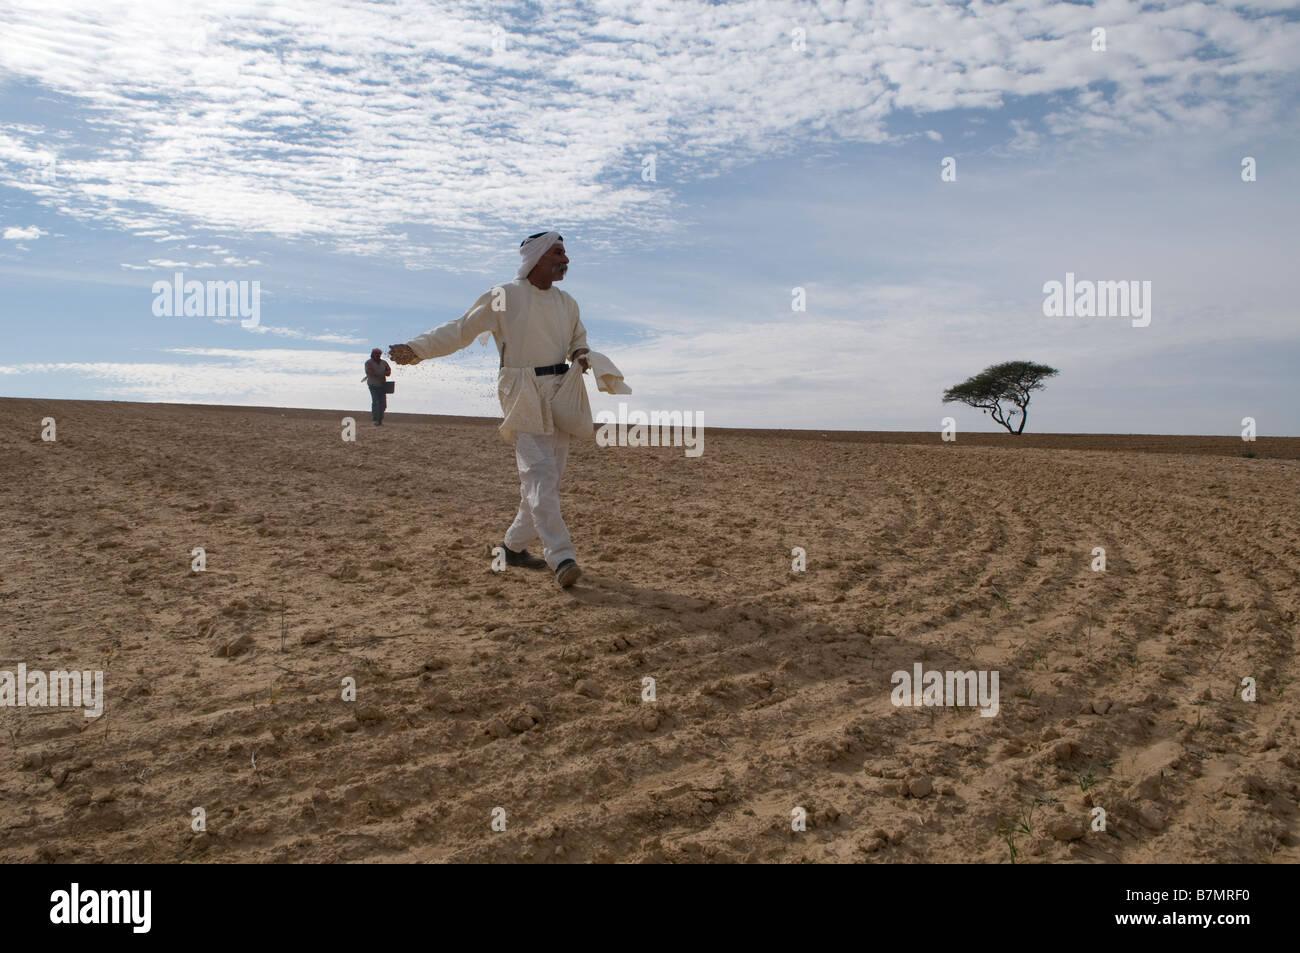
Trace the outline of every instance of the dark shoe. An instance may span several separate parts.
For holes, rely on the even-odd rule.
[[[556,578],[562,588],[568,588],[575,584],[581,576],[581,571],[574,559],[566,559],[556,569]]]
[[[503,545],[507,565],[511,566],[535,569],[545,568],[546,564],[544,559],[530,555],[526,549],[516,552]]]

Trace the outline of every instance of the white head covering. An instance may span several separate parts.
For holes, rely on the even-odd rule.
[[[516,277],[520,279],[525,279],[541,258],[561,237],[557,231],[548,231],[534,238],[525,240],[520,247],[522,261]]]

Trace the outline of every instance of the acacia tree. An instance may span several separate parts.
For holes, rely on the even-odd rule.
[[[1058,374],[1058,370],[1046,365],[1023,361],[1013,361],[991,366],[960,384],[946,390],[943,396],[943,403],[960,402],[992,414],[994,420],[1007,428],[1010,433],[1022,433],[1027,419],[1027,409],[1032,391],[1043,388],[1045,379]],[[1012,421],[1020,416],[1019,426],[1013,430]],[[1003,401],[1011,405],[1004,410],[1002,406]]]

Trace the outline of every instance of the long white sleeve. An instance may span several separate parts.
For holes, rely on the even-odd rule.
[[[501,312],[492,310],[494,291],[490,290],[481,296],[463,316],[418,336],[407,343],[421,360],[445,356],[468,346],[480,333],[498,331],[497,323]]]

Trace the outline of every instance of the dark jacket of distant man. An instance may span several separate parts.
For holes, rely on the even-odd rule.
[[[366,382],[370,390],[372,398],[372,418],[375,426],[381,426],[386,406],[385,379],[393,372],[388,362],[382,359],[382,349],[374,348],[371,353],[370,359],[365,362],[365,368]]]

